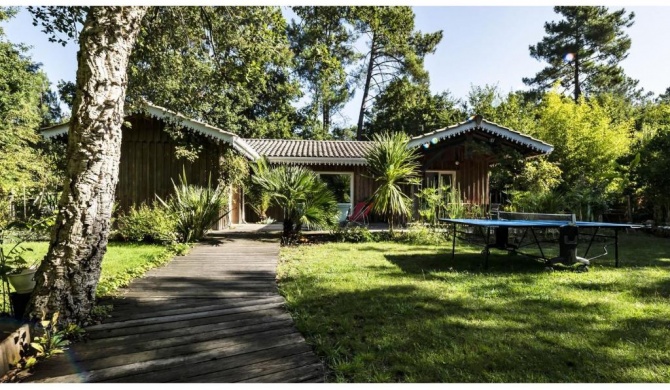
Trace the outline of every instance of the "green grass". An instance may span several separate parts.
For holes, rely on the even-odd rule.
[[[670,240],[637,234],[622,234],[620,246],[621,268],[614,268],[613,254],[595,260],[590,272],[578,273],[568,269],[549,272],[538,262],[523,256],[512,256],[493,250],[488,271],[482,270],[479,249],[459,243],[455,261],[451,261],[451,246],[416,246],[394,243],[330,244],[283,248],[278,272],[280,287],[298,327],[330,369],[329,380],[341,382],[669,382],[670,375]]]
[[[120,287],[126,284],[134,278],[140,276],[149,269],[162,264],[172,257],[171,253],[163,245],[132,243],[110,242],[102,263],[102,268],[100,281],[98,287],[98,295],[111,295]],[[48,242],[25,242],[22,246],[33,250],[24,252],[24,258],[29,262],[42,260],[48,249]]]

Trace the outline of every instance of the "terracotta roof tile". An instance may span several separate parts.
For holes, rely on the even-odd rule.
[[[292,157],[315,158],[364,158],[367,151],[372,145],[372,141],[328,141],[306,140],[266,139],[244,139],[244,141],[256,151],[260,155],[270,157]]]

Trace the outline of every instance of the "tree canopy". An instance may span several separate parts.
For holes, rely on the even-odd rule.
[[[352,97],[352,79],[347,72],[347,68],[358,58],[353,46],[357,35],[346,22],[349,12],[349,7],[323,6],[325,7],[291,7],[300,20],[292,20],[287,31],[292,50],[295,57],[295,71],[304,84],[310,99],[303,111],[307,121],[312,122],[311,130],[307,129],[300,135],[306,138],[318,139],[328,137],[334,117]],[[316,119],[320,116],[320,126]]]
[[[360,33],[367,37],[366,47],[367,51],[363,57],[364,61],[364,67],[362,73],[363,88],[358,121],[357,139],[362,139],[364,132],[364,121],[371,105],[386,88],[390,82],[404,76],[416,82],[428,83],[428,75],[423,66],[423,58],[430,53],[434,53],[443,35],[441,30],[436,32],[423,34],[419,31],[414,31],[414,14],[411,7],[353,7],[351,19]]]
[[[49,84],[48,78],[40,69],[39,64],[34,63],[28,55],[28,50],[26,46],[9,42],[0,27],[0,151],[0,173],[0,200],[6,200],[12,192],[17,196],[25,190],[29,193],[50,181],[49,159],[37,146],[40,140],[36,131],[48,116],[50,107],[44,104],[43,99],[48,92]],[[7,20],[16,14],[16,8],[0,8],[0,22]],[[3,204],[0,210],[0,224],[6,217],[7,204]]]
[[[611,91],[624,85],[636,85],[635,81],[625,76],[624,72],[619,63],[625,59],[631,46],[631,40],[624,30],[634,24],[634,13],[628,13],[623,9],[611,12],[604,6],[556,6],[553,10],[563,18],[558,21],[545,22],[544,28],[547,35],[538,43],[529,47],[530,55],[537,60],[548,62],[548,66],[532,77],[523,79],[524,83],[541,91],[549,91],[557,81],[564,89],[572,91],[573,98],[576,102],[584,94],[588,95],[600,92]]]

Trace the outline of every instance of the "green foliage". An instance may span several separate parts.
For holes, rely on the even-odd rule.
[[[345,23],[348,11],[348,7],[318,6],[291,7],[301,21],[293,20],[287,30],[289,41],[295,57],[295,71],[302,80],[310,96],[310,102],[301,112],[310,117],[306,122],[314,125],[303,128],[302,138],[315,139],[323,139],[328,137],[333,117],[354,94],[350,91],[352,82],[345,69],[355,61],[357,56],[352,47],[357,35]]]
[[[663,224],[670,220],[670,157],[668,153],[670,150],[670,126],[669,126],[658,131],[647,140],[643,140],[636,149],[637,154],[631,165],[633,178],[638,185],[638,192],[642,199],[651,206],[657,224]]]
[[[529,191],[511,191],[512,201],[509,207],[512,210],[520,212],[551,213],[561,213],[565,212],[568,204],[565,196],[556,192],[546,191],[541,192]]]
[[[34,338],[34,341],[30,343],[31,347],[36,351],[36,356],[39,358],[48,358],[54,355],[63,353],[70,342],[66,337],[66,333],[62,330],[59,330],[58,321],[59,313],[55,312],[50,320],[44,320],[40,321],[41,330],[43,334]]]
[[[219,166],[220,176],[220,180],[223,185],[237,187],[244,186],[249,180],[249,175],[250,171],[248,159],[238,153],[231,148],[226,148],[221,156]]]
[[[132,206],[128,212],[117,217],[117,232],[123,240],[127,241],[157,243],[170,243],[177,240],[177,222],[175,216],[164,206],[158,203],[150,206],[143,203],[138,207]]]
[[[49,83],[45,74],[39,70],[40,65],[33,62],[27,54],[28,47],[11,43],[6,40],[4,34],[0,30],[0,151],[0,209],[0,223],[6,223],[12,218],[8,214],[10,198],[25,192],[29,195],[51,180],[53,171],[49,160],[37,146],[39,137],[36,131],[40,125],[48,107],[43,105],[44,93],[49,89]],[[16,10],[3,9],[0,20],[12,17]]]
[[[562,172],[556,163],[549,162],[546,157],[542,157],[526,161],[520,174],[515,179],[515,188],[519,189],[523,189],[532,193],[545,193],[554,189],[561,183],[561,176]]]
[[[316,228],[321,227],[334,227],[337,223],[337,215],[338,211],[335,197],[318,175],[305,167],[280,165],[271,169],[265,159],[259,159],[252,166],[254,182],[270,195],[272,203],[282,208],[284,216],[282,242],[285,245],[294,243],[302,227]]]
[[[177,256],[184,256],[189,252],[191,248],[191,244],[187,243],[171,242],[167,247],[168,252],[169,252]]]
[[[245,196],[246,204],[250,206],[253,211],[258,217],[260,222],[261,221],[267,220],[267,211],[271,205],[272,199],[271,193],[267,191],[260,185],[250,178]]]
[[[619,63],[625,59],[631,46],[631,40],[623,29],[633,26],[634,13],[627,14],[625,9],[610,11],[606,6],[555,6],[554,11],[564,19],[545,23],[546,36],[535,45],[530,46],[530,54],[534,59],[546,61],[550,64],[531,78],[524,78],[523,82],[542,91],[548,91],[556,81],[565,89],[571,89],[575,103],[582,94],[589,95],[607,91],[613,91],[624,84],[633,84],[633,89],[637,82],[626,77]],[[572,54],[574,58],[566,58],[566,54]]]
[[[152,250],[142,254],[136,249],[143,248],[140,246],[134,247],[132,246],[120,248],[116,251],[120,252],[124,249],[125,254],[122,258],[118,258],[107,255],[103,261],[101,278],[96,290],[97,296],[112,296],[116,294],[118,289],[126,286],[133,280],[145,274],[148,270],[165,265],[171,260],[174,255],[185,255],[188,249],[182,245],[177,246],[157,247],[158,250]],[[113,266],[115,272],[110,272]]]
[[[415,245],[437,245],[444,244],[448,239],[446,232],[440,231],[435,228],[419,224],[411,225],[408,230],[399,235],[395,241]]]
[[[457,105],[457,101],[447,92],[435,95],[431,94],[428,83],[413,83],[406,75],[389,83],[382,93],[378,96],[370,114],[371,120],[367,127],[366,134],[373,134],[390,130],[403,132],[412,135],[417,135],[443,127],[447,124],[457,123],[461,117]]]
[[[420,83],[427,82],[429,76],[423,67],[423,58],[430,53],[434,53],[442,37],[442,31],[424,34],[419,31],[415,31],[414,14],[410,6],[367,6],[351,8],[350,20],[361,34],[367,37],[367,45],[361,77],[364,81],[360,113],[358,120],[357,136],[360,140],[364,134],[363,129],[364,118],[368,113],[370,101],[376,99],[379,94],[386,89],[387,83],[404,76],[409,77],[412,81]]]
[[[185,170],[180,177],[180,184],[178,185],[173,182],[174,192],[170,198],[165,201],[157,196],[160,202],[176,219],[176,229],[180,242],[196,242],[203,238],[206,232],[215,223],[225,216],[229,211],[224,213],[221,211],[228,207],[228,196],[223,185],[218,185],[213,189],[210,176],[207,187],[202,187],[188,184],[185,172]]]
[[[596,260],[587,274],[568,271],[542,272],[543,265],[532,259],[492,250],[489,271],[481,271],[481,247],[458,244],[455,259],[451,260],[451,245],[411,245],[395,243],[332,243],[296,248],[282,248],[278,274],[279,289],[298,328],[326,365],[328,382],[496,383],[599,382],[667,382],[670,377],[665,361],[670,358],[670,333],[666,330],[670,313],[668,276],[670,253],[670,241],[635,232],[620,235],[620,257],[625,260],[623,268],[614,268],[614,251]],[[586,241],[579,244],[578,253],[585,253]]]
[[[458,219],[467,217],[468,208],[462,196],[461,191],[459,186],[452,186],[446,194],[445,210],[449,218]]]
[[[300,93],[298,84],[292,80],[290,67],[293,59],[286,33],[286,23],[278,7],[227,6],[223,7],[199,6],[195,7],[151,7],[145,18],[130,61],[128,96],[133,102],[140,102],[144,99],[245,137],[281,138],[290,136],[295,113],[291,104]]]
[[[620,189],[622,179],[617,170],[617,160],[629,151],[634,123],[630,120],[613,124],[607,112],[598,102],[581,100],[576,103],[553,92],[546,95],[540,108],[538,125],[533,135],[553,145],[555,150],[548,156],[547,161],[556,165],[562,170],[560,192],[567,192],[577,187],[590,187],[602,192],[605,198],[615,196]]]
[[[383,133],[373,135],[374,146],[370,148],[365,157],[368,165],[368,171],[378,187],[371,197],[373,211],[388,217],[390,231],[393,231],[395,216],[406,217],[411,214],[411,200],[402,190],[400,186],[408,184],[417,177],[419,165],[417,161],[418,155],[416,149],[407,147],[409,137],[402,133]]]
[[[338,226],[333,232],[335,239],[339,242],[361,243],[362,242],[372,242],[376,240],[373,235],[367,227],[361,226]]]

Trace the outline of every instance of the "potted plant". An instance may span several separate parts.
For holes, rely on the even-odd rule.
[[[36,272],[36,262],[30,263],[23,256],[25,252],[33,251],[31,248],[23,248],[20,241],[12,246],[8,251],[4,247],[0,246],[0,274],[14,289],[18,293],[29,293],[34,289],[35,285],[34,276]]]

